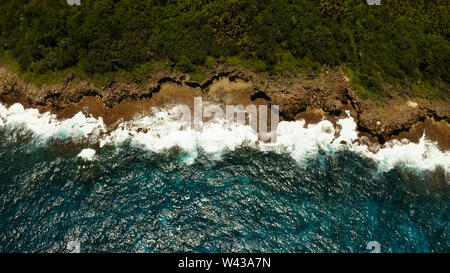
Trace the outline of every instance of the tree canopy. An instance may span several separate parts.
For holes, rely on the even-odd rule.
[[[325,65],[331,67],[345,65],[352,69],[360,84],[365,88],[377,91],[380,87],[380,79],[387,81],[428,81],[436,85],[449,82],[450,47],[449,42],[449,6],[447,0],[382,0],[381,6],[368,6],[365,0],[147,0],[138,1],[118,0],[81,0],[81,6],[69,6],[65,0],[3,0],[0,4],[0,49],[10,51],[22,70],[43,73],[76,66],[89,74],[112,72],[119,70],[131,71],[149,62],[163,61],[184,72],[191,72],[216,60],[232,60],[251,63],[259,71],[269,71],[275,73],[301,66]]]

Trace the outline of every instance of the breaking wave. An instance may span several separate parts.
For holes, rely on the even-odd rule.
[[[251,127],[237,124],[228,127],[225,121],[206,124],[201,132],[191,129],[173,117],[168,109],[155,108],[153,115],[138,115],[133,120],[119,123],[112,129],[108,129],[101,118],[87,116],[80,112],[71,118],[63,120],[58,120],[55,115],[48,112],[42,114],[36,109],[26,109],[20,104],[14,104],[8,108],[0,104],[0,127],[14,129],[25,130],[31,132],[33,141],[39,145],[44,145],[53,140],[68,140],[77,142],[82,141],[100,148],[110,145],[118,145],[127,142],[156,153],[162,153],[167,150],[176,147],[180,148],[184,155],[182,160],[188,164],[193,164],[201,150],[219,160],[224,152],[231,151],[243,146],[251,147],[266,152],[268,146],[271,151],[278,153],[287,153],[298,162],[302,163],[315,156],[320,151],[333,152],[345,149],[374,160],[378,165],[379,171],[388,171],[400,164],[405,167],[427,170],[432,170],[439,166],[443,168],[448,175],[450,171],[450,153],[439,150],[437,143],[426,139],[425,135],[421,137],[417,144],[404,139],[400,141],[392,140],[383,145],[374,144],[370,147],[358,141],[357,125],[350,115],[337,121],[337,127],[327,120],[323,120],[316,124],[306,125],[304,120],[285,122],[280,122],[276,133],[277,137],[276,143],[268,145],[259,143],[257,134]],[[86,160],[94,160],[96,151],[92,148],[82,149],[78,156]]]

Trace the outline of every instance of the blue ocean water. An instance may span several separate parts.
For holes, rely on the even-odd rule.
[[[449,210],[450,188],[441,171],[419,171],[398,166],[387,172],[379,172],[375,162],[345,150],[330,152],[321,151],[301,164],[288,155],[257,151],[246,147],[224,153],[219,161],[202,152],[191,166],[182,162],[184,155],[177,147],[158,154],[126,143],[117,146],[108,146],[98,149],[95,160],[88,161],[76,156],[85,144],[74,144],[67,141],[54,141],[44,145],[36,145],[25,131],[0,127],[0,252],[68,252],[67,244],[75,241],[83,252],[370,252],[366,249],[368,242],[375,241],[381,245],[381,252],[450,252],[450,214]]]

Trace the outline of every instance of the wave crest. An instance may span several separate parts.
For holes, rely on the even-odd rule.
[[[224,120],[213,123],[208,123],[200,132],[187,127],[181,122],[172,117],[169,109],[156,108],[152,115],[146,115],[136,116],[133,120],[119,123],[114,129],[108,130],[101,117],[97,119],[91,116],[85,116],[81,111],[69,119],[61,121],[49,112],[41,114],[37,109],[25,109],[21,104],[15,104],[7,108],[0,104],[0,127],[25,129],[31,132],[34,138],[40,143],[47,143],[49,139],[69,139],[75,141],[87,139],[94,144],[99,144],[100,148],[106,145],[119,145],[126,141],[156,153],[161,153],[168,149],[175,147],[180,148],[189,155],[182,158],[188,165],[194,162],[200,149],[218,159],[223,152],[233,150],[243,145],[263,150],[264,144],[258,143],[258,135],[251,127],[237,124],[228,127]],[[430,141],[423,135],[417,144],[404,139],[400,141],[392,140],[383,145],[373,144],[378,152],[371,152],[375,148],[357,141],[358,137],[357,125],[353,118],[347,113],[349,117],[337,120],[337,127],[327,120],[323,120],[316,124],[306,125],[304,120],[280,122],[277,131],[277,141],[272,146],[274,152],[281,153],[287,153],[299,162],[303,162],[314,156],[321,150],[328,152],[333,152],[346,149],[376,161],[381,171],[388,171],[398,164],[403,164],[407,167],[422,169],[434,169],[438,166],[444,167],[446,174],[450,174],[450,153],[439,150],[437,143]],[[90,158],[93,153],[89,149],[89,153],[79,153]]]

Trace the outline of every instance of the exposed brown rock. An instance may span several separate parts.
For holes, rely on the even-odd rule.
[[[142,81],[126,80],[117,77],[99,89],[91,82],[79,80],[71,73],[63,84],[45,85],[39,88],[22,80],[3,64],[0,68],[0,101],[9,105],[18,102],[27,107],[34,107],[44,111],[51,111],[62,118],[69,117],[81,110],[97,117],[101,116],[108,126],[120,120],[129,120],[138,113],[149,111],[151,107],[179,103],[193,107],[194,96],[203,96],[203,100],[227,104],[270,104],[279,105],[281,120],[305,119],[309,123],[316,123],[325,118],[345,117],[347,109],[356,120],[360,133],[382,143],[392,138],[407,137],[414,141],[425,132],[431,139],[439,141],[441,149],[450,150],[450,103],[446,101],[432,101],[421,98],[407,98],[394,97],[385,101],[380,106],[378,102],[361,100],[352,89],[343,71],[331,71],[314,75],[301,74],[289,77],[272,76],[264,73],[257,74],[246,70],[226,67],[220,67],[208,73],[206,81],[200,83],[192,82],[187,75],[174,72],[161,72]]]

